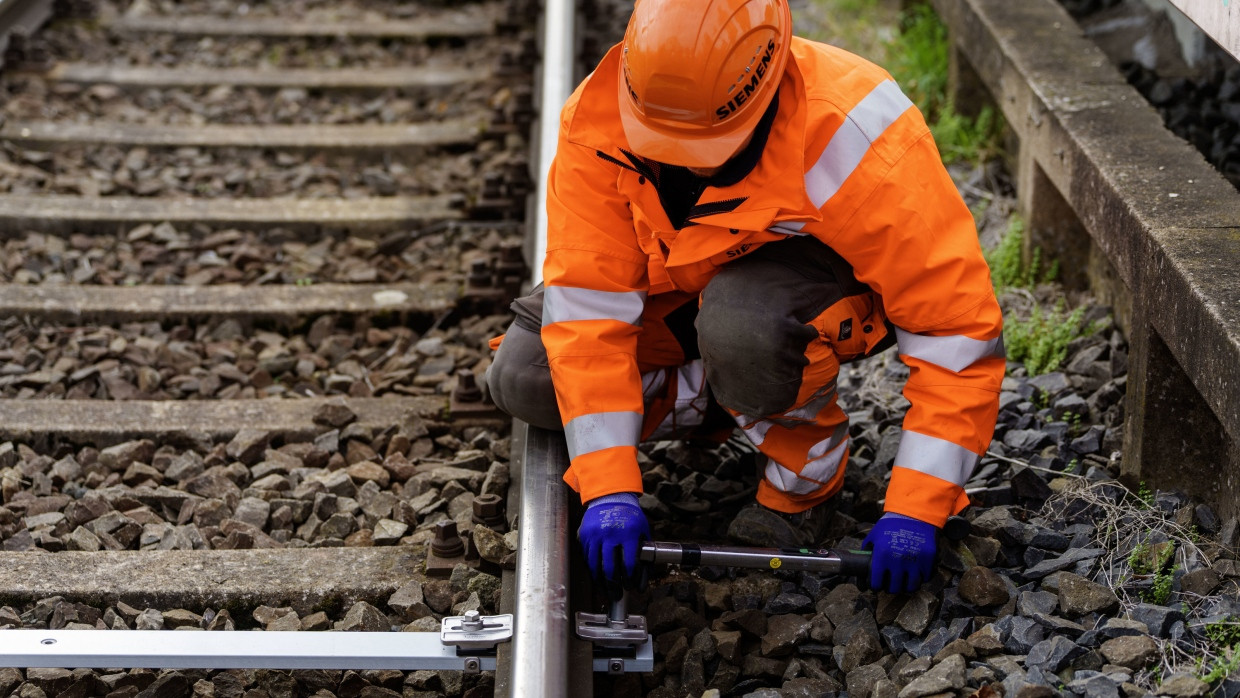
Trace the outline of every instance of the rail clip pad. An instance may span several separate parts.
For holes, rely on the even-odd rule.
[[[509,641],[513,637],[514,619],[512,614],[489,616],[483,616],[477,611],[468,611],[462,616],[451,616],[443,618],[441,625],[441,641],[444,645],[456,647],[458,651],[475,652],[492,650],[501,642]]]
[[[579,612],[576,615],[576,632],[579,637],[592,643],[597,647],[624,649],[636,647],[649,640],[645,617],[637,615],[626,615],[623,620],[611,620],[607,614]]]

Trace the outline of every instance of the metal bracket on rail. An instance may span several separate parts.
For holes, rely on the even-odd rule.
[[[612,601],[608,613],[597,613],[577,612],[576,617],[576,635],[582,639],[591,642],[597,650],[593,661],[594,671],[616,675],[628,672],[648,672],[653,670],[653,649],[645,616],[626,614],[626,595]]]
[[[443,645],[456,647],[458,655],[464,654],[464,672],[474,674],[482,671],[481,654],[493,655],[498,644],[513,639],[513,614],[507,614],[492,616],[483,616],[477,611],[470,610],[461,616],[449,616],[442,619],[440,638]]]

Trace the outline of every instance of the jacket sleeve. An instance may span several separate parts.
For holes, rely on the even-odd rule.
[[[884,299],[884,308],[896,328],[899,356],[911,369],[903,393],[910,403],[886,496],[885,510],[910,516],[939,526],[968,503],[963,487],[990,443],[997,417],[999,392],[1006,365],[1002,334],[1002,316],[978,242],[974,221],[942,165],[929,136],[907,153],[875,196],[875,214],[874,229],[893,243],[884,250],[868,249],[857,258],[866,266],[865,275]]]
[[[916,108],[893,97],[889,115],[856,129],[864,136],[864,151],[852,176],[840,179],[839,191],[822,205],[824,220],[839,221],[821,237],[851,263],[857,276],[881,295],[886,314],[896,328],[899,355],[911,370],[903,394],[911,402],[887,491],[885,510],[910,516],[942,527],[947,517],[968,505],[963,487],[991,440],[997,415],[999,391],[1006,364],[1002,338],[1002,317],[977,237],[974,221],[942,164],[935,144]]]
[[[567,141],[563,123],[557,153],[549,173],[547,253],[544,263],[545,300],[542,332],[572,464],[564,479],[587,501],[613,492],[642,492],[642,482],[635,455],[643,418],[642,383],[636,360],[636,344],[648,290],[647,256],[638,245],[627,200],[617,191],[618,167],[597,156],[594,151]]]

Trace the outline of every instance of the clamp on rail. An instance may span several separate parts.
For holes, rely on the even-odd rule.
[[[512,640],[514,626],[512,613],[493,616],[482,616],[477,610],[471,610],[460,616],[445,617],[441,623],[440,641],[443,645],[455,647],[458,655],[465,654],[463,671],[468,674],[476,674],[482,670],[481,654],[493,658],[497,644]]]
[[[576,634],[582,639],[592,643],[596,651],[593,660],[593,671],[597,673],[605,672],[611,675],[617,675],[629,672],[653,672],[653,644],[647,629],[646,620],[643,616],[626,614],[627,592],[621,591],[618,597],[613,597],[607,614],[578,612],[576,616]]]

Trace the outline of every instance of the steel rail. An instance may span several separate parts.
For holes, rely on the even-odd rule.
[[[53,4],[51,0],[0,0],[0,66],[3,66],[3,57],[9,46],[11,36],[18,35],[29,37],[44,23],[53,15]]]
[[[513,429],[525,429],[524,448],[520,455],[520,494],[516,602],[510,685],[512,697],[536,696],[562,698],[568,695],[570,626],[568,577],[569,547],[568,503],[562,475],[569,462],[562,434],[516,423]]]
[[[546,253],[547,217],[545,203],[548,192],[548,172],[557,148],[560,109],[575,87],[575,67],[576,63],[574,34],[575,12],[573,0],[546,0],[544,14],[543,37],[543,55],[538,108],[540,113],[537,134],[537,197],[535,203],[535,236],[533,253],[531,259],[531,280],[534,285],[541,281],[541,265]]]
[[[513,432],[524,432],[520,469],[519,543],[517,567],[515,622],[508,682],[512,697],[539,696],[558,698],[568,696],[570,630],[568,578],[568,499],[561,476],[569,464],[563,436],[515,422]],[[560,108],[575,87],[575,8],[573,0],[546,0],[543,13],[541,74],[535,163],[537,179],[531,262],[531,284],[541,282],[541,263],[546,251],[548,172],[556,151]]]

